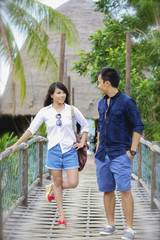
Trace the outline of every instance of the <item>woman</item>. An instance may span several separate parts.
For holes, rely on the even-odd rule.
[[[8,148],[13,152],[14,152],[18,145],[28,139],[27,138],[36,133],[37,130],[44,121],[47,129],[48,147],[48,152],[46,164],[46,167],[50,170],[53,177],[53,184],[46,186],[47,196],[47,200],[50,201],[55,198],[57,203],[58,211],[58,218],[59,216],[58,225],[60,227],[65,227],[66,225],[63,207],[63,195],[62,190],[77,187],[78,183],[78,170],[79,166],[77,150],[83,147],[87,139],[87,135],[89,130],[89,126],[88,123],[79,110],[74,106],[75,117],[76,121],[81,125],[82,131],[82,137],[80,143],[76,142],[75,135],[72,126],[71,108],[68,104],[68,90],[61,82],[57,82],[50,85],[44,103],[44,107],[40,110],[31,123],[29,127],[22,136],[15,144]],[[67,174],[67,180],[63,180],[62,175],[62,169],[65,169]]]

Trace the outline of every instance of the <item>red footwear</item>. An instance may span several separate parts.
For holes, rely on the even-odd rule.
[[[56,198],[54,197],[53,197],[48,194],[47,196],[47,200],[50,202]]]
[[[51,201],[55,199],[56,198],[49,195],[49,194],[52,190],[52,183],[50,184],[45,186],[46,190],[46,197],[47,201],[51,202]]]
[[[66,227],[66,223],[64,219],[64,221],[59,220],[58,223],[58,227],[61,228],[65,228]]]
[[[61,228],[65,228],[66,226],[66,221],[64,219],[63,221],[59,220],[58,223],[58,227]],[[64,213],[58,213],[58,216],[65,215]]]

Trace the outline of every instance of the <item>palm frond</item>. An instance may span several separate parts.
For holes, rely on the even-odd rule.
[[[59,34],[64,33],[66,34],[66,38],[68,45],[75,47],[76,46],[77,38],[78,33],[76,28],[71,19],[52,8],[35,0],[15,0],[14,3],[14,4],[18,5],[17,4],[28,12],[33,16],[37,16],[37,20],[38,22],[41,21],[43,22],[45,28],[47,28],[48,27],[50,31],[55,31]]]
[[[47,26],[48,21],[49,23],[49,30],[51,31],[55,31],[60,34],[60,33],[64,33],[66,34],[66,38],[68,45],[75,47],[76,45],[78,33],[76,28],[74,24],[72,23],[71,19],[67,17],[59,12],[49,7],[48,8],[49,11],[47,16],[43,19],[43,23]]]
[[[13,23],[18,27],[18,29],[24,32],[25,30],[27,38],[25,42],[24,47],[27,47],[27,55],[31,54],[32,58],[37,60],[37,64],[39,68],[39,71],[41,68],[43,64],[44,66],[44,71],[46,72],[48,67],[51,66],[55,74],[55,78],[57,79],[58,75],[58,66],[57,62],[55,58],[49,50],[48,47],[48,36],[45,31],[41,24],[37,22],[34,18],[23,9],[13,3],[10,3],[8,7],[8,14]]]
[[[29,13],[24,9],[17,5],[13,2],[9,2],[8,5],[7,9],[6,11],[7,15],[12,23],[16,27],[19,32],[23,32],[27,36],[29,30],[32,29],[33,29],[38,32],[39,35],[46,44],[48,44],[48,36],[46,32],[40,23]]]
[[[12,32],[8,24],[6,23],[7,24],[3,25],[3,35],[2,35],[4,40],[8,39],[7,40],[6,44],[1,45],[0,50],[2,47],[3,54],[8,57],[7,58],[6,60],[10,63],[13,69],[17,80],[19,80],[20,84],[21,95],[20,96],[20,97],[22,104],[24,100],[26,95],[26,87],[24,71],[23,64],[19,50],[17,44],[15,40]]]
[[[10,60],[11,54],[12,54],[11,51],[9,44],[10,40],[8,38],[7,32],[5,24],[2,19],[0,15],[0,37],[1,35],[0,42],[0,54],[6,62]]]
[[[42,41],[42,40],[37,33],[37,32],[30,29],[30,31],[28,34],[28,36],[25,42],[25,45],[23,46],[27,47],[27,52],[28,56],[30,54],[34,60],[34,61],[36,60],[40,70],[42,66],[43,64],[44,66],[44,70],[46,71],[49,65],[53,68],[56,77],[57,79],[58,73],[58,66],[57,62],[55,58],[47,47],[45,42]]]

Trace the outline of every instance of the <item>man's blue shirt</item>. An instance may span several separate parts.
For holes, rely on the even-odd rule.
[[[104,161],[106,153],[111,160],[121,155],[125,154],[125,152],[131,148],[133,132],[137,132],[142,134],[144,126],[141,120],[140,114],[137,108],[136,104],[134,100],[128,96],[124,94],[119,90],[117,94],[110,98],[110,103],[108,108],[107,101],[107,95],[102,98],[99,102],[98,107],[99,115],[98,132],[100,133],[99,140],[100,141],[98,149],[95,156],[98,160]]]

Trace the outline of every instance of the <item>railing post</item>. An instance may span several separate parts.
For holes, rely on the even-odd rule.
[[[39,181],[38,186],[42,187],[42,183],[43,169],[43,141],[40,141],[39,144],[39,171],[40,183]]]
[[[156,193],[156,162],[155,151],[151,149],[151,207],[152,209],[156,208],[156,206],[154,202],[154,200]],[[155,145],[154,141],[153,143],[152,141],[152,146]]]
[[[23,206],[28,206],[28,150],[26,149],[21,150],[23,151],[23,165],[22,180],[22,188],[23,194],[25,198],[23,202],[22,203]]]
[[[0,162],[0,240],[3,240],[3,231],[2,218],[2,214],[3,216],[2,211],[2,187],[1,183],[2,185],[1,176],[1,159]]]
[[[139,143],[138,150],[138,187],[141,187],[141,184],[139,180],[141,179],[142,171],[141,173],[142,169],[141,167],[142,159],[142,154],[141,143]]]

